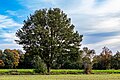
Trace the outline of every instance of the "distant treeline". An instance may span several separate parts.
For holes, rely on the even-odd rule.
[[[104,47],[102,53],[101,53],[98,55],[97,56],[94,50],[91,50],[86,47],[84,47],[83,50],[80,51],[81,53],[78,60],[74,62],[75,61],[71,61],[66,59],[66,61],[62,61],[64,60],[62,58],[56,59],[58,60],[53,60],[53,63],[51,68],[56,69],[84,69],[86,63],[91,65],[92,69],[101,69],[99,70],[108,69],[120,69],[120,53],[119,51],[117,52],[113,55],[111,51],[106,47]],[[5,51],[0,50],[0,68],[15,69],[13,68],[24,69],[32,69],[36,67],[36,60],[35,62],[36,58],[36,55],[34,56],[28,53],[24,53],[20,50],[15,50],[17,49],[12,50],[8,49],[3,50]]]

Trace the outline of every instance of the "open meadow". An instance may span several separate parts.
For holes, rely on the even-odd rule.
[[[0,80],[120,80],[120,74],[99,74],[101,75],[95,74],[89,75],[85,75],[81,74],[83,75],[2,75],[0,76]]]
[[[71,69],[73,70],[67,69],[56,69],[58,70],[52,69],[51,71],[51,75],[47,75],[35,74],[33,70],[34,69],[0,69],[0,75],[1,73],[0,78],[0,80],[120,80],[120,70],[93,70],[91,71],[95,74],[90,74],[86,75],[88,74],[83,74],[83,70],[77,70]]]

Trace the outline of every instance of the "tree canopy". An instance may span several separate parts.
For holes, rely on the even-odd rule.
[[[80,49],[81,44],[79,43],[82,41],[82,37],[84,36],[80,35],[77,31],[74,30],[75,25],[71,24],[71,19],[67,17],[67,16],[63,11],[58,8],[52,8],[54,9],[49,8],[51,9],[42,9],[35,11],[35,13],[29,17],[28,18],[28,19],[24,21],[24,26],[16,32],[16,36],[20,39],[15,41],[21,45],[23,45],[24,50],[32,55],[39,55],[42,60],[44,61],[47,66],[48,72],[50,71],[50,68],[53,62],[57,60],[58,58],[62,56],[63,60],[66,59],[76,60],[78,56],[80,53],[79,49]]]

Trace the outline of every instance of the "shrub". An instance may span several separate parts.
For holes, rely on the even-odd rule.
[[[47,69],[45,64],[41,59],[39,56],[35,56],[34,59],[34,65],[35,67],[34,72],[37,73],[46,73]]]

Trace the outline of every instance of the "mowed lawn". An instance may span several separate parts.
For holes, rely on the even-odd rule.
[[[120,80],[120,74],[98,74],[100,75],[96,74],[86,75],[80,74],[82,75],[0,75],[0,80]]]

